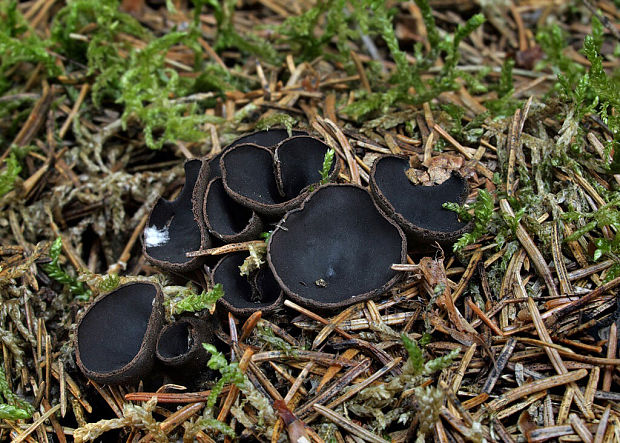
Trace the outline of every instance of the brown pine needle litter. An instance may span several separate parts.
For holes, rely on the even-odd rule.
[[[443,0],[388,1],[360,0],[286,1],[0,0],[0,235],[0,441],[260,442],[563,441],[605,442],[620,441],[620,358],[618,351],[620,264],[620,9],[618,1],[521,0],[494,2]],[[437,184],[459,171],[470,185],[465,205],[446,204],[473,228],[451,245],[409,246],[407,263],[394,263],[391,270],[402,277],[397,285],[373,299],[335,311],[317,311],[288,300],[274,313],[238,318],[212,306],[197,313],[217,322],[212,361],[184,385],[172,384],[158,367],[136,385],[106,386],[86,379],[76,366],[74,339],[77,320],[96,297],[132,280],[149,281],[163,286],[169,322],[182,298],[210,287],[209,275],[216,258],[235,252],[252,253],[262,264],[269,234],[278,221],[267,223],[264,238],[224,245],[218,243],[186,253],[205,260],[206,266],[184,278],[163,274],[142,256],[142,234],[157,198],[175,199],[184,183],[183,160],[217,154],[239,135],[275,127],[306,131],[331,147],[340,171],[335,181],[368,187],[375,158],[392,153],[408,158],[407,178],[415,184]]]

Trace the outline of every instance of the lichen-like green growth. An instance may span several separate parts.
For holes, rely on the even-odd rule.
[[[5,160],[6,168],[0,172],[0,197],[6,194],[13,189],[15,181],[22,169],[20,164],[15,154],[11,153]]]
[[[182,294],[183,298],[178,301],[171,301],[170,304],[171,312],[175,314],[180,314],[184,312],[197,312],[206,309],[212,309],[217,301],[219,299],[224,296],[224,292],[222,284],[216,284],[210,291],[204,291],[199,294],[187,288]]]
[[[270,350],[277,350],[282,351],[288,356],[297,356],[297,348],[292,345],[288,342],[277,336],[275,334],[272,328],[269,328],[259,324],[254,330],[254,334],[261,346],[267,345]]]
[[[119,286],[120,282],[120,277],[116,274],[110,274],[105,276],[99,281],[98,285],[98,289],[103,292],[109,292],[115,289]]]
[[[444,394],[440,389],[431,386],[419,387],[415,388],[415,396],[417,405],[417,413],[419,420],[418,430],[416,442],[424,442],[427,434],[431,431],[439,416],[444,400]],[[409,356],[404,370],[404,374],[410,374],[415,377],[428,376],[449,366],[452,362],[460,354],[460,349],[455,349],[446,355],[425,362],[422,349],[418,345],[415,340],[410,339],[406,334],[402,334],[401,338]],[[427,342],[428,338],[423,341]]]
[[[614,174],[620,172],[620,116],[617,111],[620,106],[620,77],[615,73],[609,75],[604,71],[601,50],[604,38],[604,29],[597,17],[592,16],[592,33],[585,36],[582,51],[590,63],[588,70],[564,54],[565,38],[560,28],[556,26],[542,30],[537,37],[547,56],[547,60],[558,79],[556,88],[566,103],[567,114],[551,162],[554,166],[566,168],[587,179],[592,165],[587,163],[588,156],[582,149],[585,132],[581,123],[588,115],[597,115],[607,126],[612,137],[606,144],[604,153],[596,162],[595,168]],[[596,235],[593,231],[610,225],[616,233],[620,228],[620,219],[617,214],[620,201],[616,192],[599,189],[595,180],[589,180],[597,190],[609,203],[592,212],[573,210],[562,215],[563,219],[569,221],[583,220],[585,224],[577,229],[566,241],[576,240],[589,233],[594,237],[592,241],[596,247],[593,256],[595,262],[604,257],[616,261],[606,272],[606,280],[610,280],[620,275],[620,238],[617,233],[612,239]]]
[[[153,396],[150,400],[141,406],[128,402],[124,403],[121,418],[103,419],[93,423],[87,423],[82,426],[75,429],[73,434],[74,442],[79,443],[92,442],[103,434],[112,430],[128,427],[143,429],[153,435],[153,439],[158,442],[167,440],[167,435],[161,430],[161,424],[153,416],[153,412],[157,405],[157,396]]]
[[[326,151],[323,162],[321,172],[320,170],[321,177],[320,184],[322,185],[328,183],[329,179],[329,175],[334,161],[334,157],[335,151],[331,148]]]
[[[377,431],[381,431],[387,428],[394,421],[405,423],[418,413],[426,415],[428,411],[421,412],[420,408],[435,407],[440,410],[443,403],[443,396],[440,401],[427,403],[419,405],[420,399],[416,397],[416,405],[403,404],[401,396],[403,391],[417,388],[429,379],[432,374],[445,368],[451,364],[454,359],[458,357],[460,349],[456,349],[444,356],[425,361],[422,346],[428,344],[430,336],[426,334],[417,342],[404,334],[400,336],[408,354],[407,362],[403,365],[401,374],[387,378],[384,382],[365,388],[357,395],[355,399],[347,403],[346,407],[357,415],[363,417],[371,417],[375,419],[369,425]],[[422,402],[435,396],[435,390],[431,390]],[[419,394],[427,394],[424,390]]]
[[[29,29],[27,22],[17,8],[17,1],[1,0],[0,5],[0,41],[0,77],[0,92],[3,92],[13,84],[6,74],[9,69],[22,62],[37,64],[41,63],[45,69],[46,75],[53,76],[59,74],[60,70],[55,64],[55,57],[46,49],[50,46],[50,42],[40,39],[34,30]]]
[[[292,136],[292,128],[296,125],[298,121],[293,117],[288,114],[282,113],[275,113],[271,115],[263,118],[256,123],[256,130],[268,130],[272,127],[277,126],[282,126],[286,129],[289,136]]]
[[[419,422],[417,434],[416,443],[424,443],[428,434],[432,433],[432,430],[439,417],[440,412],[444,402],[444,394],[440,389],[430,386],[420,387],[415,389],[415,395],[417,402]]]
[[[480,189],[476,200],[472,207],[473,209],[473,216],[468,211],[467,205],[462,207],[454,203],[450,202],[443,205],[444,208],[457,212],[462,221],[468,221],[473,217],[474,225],[472,232],[463,234],[453,246],[454,251],[460,250],[466,246],[474,243],[483,235],[488,232],[488,227],[494,212],[494,199],[488,191]]]
[[[92,291],[86,288],[83,282],[80,281],[66,272],[58,262],[62,251],[62,237],[57,237],[50,248],[50,254],[51,262],[46,264],[41,265],[43,270],[47,273],[49,277],[66,286],[67,286],[70,292],[76,300],[86,301],[90,299],[92,295]]]
[[[404,346],[408,353],[408,358],[406,366],[408,372],[414,376],[427,376],[444,369],[450,365],[455,358],[457,358],[460,352],[460,347],[452,351],[445,356],[441,356],[431,360],[425,361],[422,350],[416,341],[409,338],[406,334],[402,334],[401,337]],[[425,335],[421,341],[422,346],[428,343],[429,336]]]
[[[4,369],[4,365],[0,363],[0,419],[15,420],[29,419],[35,411],[34,407],[29,403],[16,395],[10,390]]]
[[[248,250],[250,255],[246,258],[241,266],[239,266],[241,276],[249,276],[253,272],[258,270],[265,262],[264,260],[266,252],[266,243],[258,245],[252,244],[248,245]]]

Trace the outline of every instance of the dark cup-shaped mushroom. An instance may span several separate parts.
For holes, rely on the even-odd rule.
[[[203,319],[191,317],[186,317],[178,320],[162,329],[157,340],[156,353],[157,358],[167,369],[168,375],[174,380],[185,380],[196,376],[196,373],[205,370],[209,355],[201,344],[213,342],[213,333],[209,324]]]
[[[212,180],[207,188],[206,195],[204,199],[203,212],[204,221],[209,232],[215,237],[227,243],[248,241],[257,238],[263,229],[263,223],[255,212],[248,208],[241,205],[234,200],[226,193],[221,178],[217,178]]]
[[[159,286],[149,283],[137,282],[123,285],[113,291],[98,298],[87,310],[78,323],[75,343],[77,364],[86,377],[100,383],[113,384],[124,384],[136,381],[149,373],[154,363],[157,337],[162,326],[164,316],[163,295]]]
[[[266,266],[252,273],[248,277],[240,275],[240,267],[249,254],[245,252],[237,252],[226,255],[221,259],[213,270],[212,281],[215,285],[219,283],[223,285],[224,296],[217,301],[228,311],[241,316],[246,317],[259,310],[266,314],[280,307],[283,302],[283,294],[270,269]]]
[[[238,138],[224,148],[222,151],[215,155],[208,158],[210,166],[208,180],[210,182],[216,178],[221,177],[220,160],[221,157],[224,152],[240,144],[253,144],[259,146],[271,148],[290,137],[306,135],[308,134],[303,131],[292,131],[290,136],[286,129],[271,129],[269,130],[263,130],[248,134]]]
[[[262,215],[274,218],[280,217],[289,210],[299,205],[313,185],[320,183],[324,157],[329,148],[325,143],[313,137],[307,136],[297,136],[284,140],[274,150],[252,144],[240,144],[224,153],[220,161],[224,186],[228,194],[236,201]],[[337,162],[333,163],[330,173],[332,179],[337,173]]]
[[[451,177],[442,184],[431,186],[414,185],[410,182],[405,173],[409,166],[407,159],[390,155],[378,158],[373,165],[370,177],[370,186],[375,202],[381,208],[402,227],[407,236],[410,248],[430,246],[436,242],[443,246],[449,245],[455,242],[458,238],[471,229],[471,224],[460,222],[455,212],[443,208],[443,203],[452,202],[462,204],[468,196],[468,186],[466,181],[459,173],[452,173]]]
[[[272,129],[260,131],[243,136],[235,140],[222,151],[206,160],[209,166],[208,177],[208,185],[202,211],[202,215],[207,229],[213,236],[226,243],[246,241],[256,237],[262,230],[262,223],[258,215],[230,198],[226,192],[221,179],[221,174],[220,160],[224,152],[238,145],[250,143],[261,147],[270,148],[289,138],[289,133],[284,129]],[[291,136],[307,135],[301,131],[292,131]]]
[[[391,269],[392,264],[406,262],[406,239],[401,229],[375,206],[369,193],[359,186],[330,184],[320,187],[305,200],[301,207],[286,214],[270,237],[267,256],[269,265],[276,279],[289,297],[301,304],[320,309],[328,309],[342,307],[377,296],[389,289],[399,278],[399,274]]]
[[[160,198],[152,210],[144,232],[143,252],[148,260],[160,268],[170,272],[183,273],[194,270],[200,266],[203,260],[201,257],[187,258],[186,252],[208,248],[210,241],[206,229],[200,219],[196,216],[195,211],[201,217],[204,196],[207,183],[208,165],[201,160],[193,159],[184,163],[186,180],[182,190],[178,197],[172,201]]]

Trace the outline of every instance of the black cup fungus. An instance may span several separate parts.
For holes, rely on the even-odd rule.
[[[263,130],[248,134],[238,138],[224,148],[218,154],[207,157],[207,161],[209,162],[209,173],[207,182],[209,183],[214,179],[222,176],[220,166],[220,158],[224,152],[240,144],[252,144],[264,147],[273,147],[290,137],[288,131],[284,129],[271,129],[269,130]],[[292,131],[291,136],[307,135],[307,133],[302,131]]]
[[[239,144],[224,153],[220,161],[224,186],[228,194],[239,203],[267,217],[277,218],[301,203],[312,186],[320,183],[324,157],[329,148],[325,143],[313,137],[307,136],[296,136],[282,141],[274,150],[253,144]],[[337,174],[337,162],[334,162],[330,172],[330,179]]]
[[[426,247],[436,242],[443,246],[449,246],[465,233],[471,230],[472,224],[459,221],[456,213],[442,207],[443,203],[450,202],[461,204],[466,200],[468,193],[468,186],[466,181],[460,174],[453,172],[450,178],[441,184],[433,186],[414,185],[409,180],[404,172],[410,167],[407,159],[400,157],[387,155],[376,159],[371,170],[370,179],[370,188],[374,199],[378,206],[403,229],[407,236],[410,248]]]
[[[86,377],[99,383],[112,384],[121,384],[132,383],[149,374],[154,362],[157,337],[162,327],[164,315],[163,302],[163,295],[159,286],[149,283],[136,282],[123,285],[113,291],[98,298],[86,311],[78,323],[75,344],[77,364]]]
[[[184,317],[162,328],[157,340],[156,353],[157,358],[167,368],[167,372],[173,380],[180,380],[191,378],[195,373],[205,370],[209,355],[201,344],[213,342],[213,332],[206,320],[192,317]]]
[[[259,310],[265,313],[271,312],[281,306],[283,302],[283,293],[269,268],[265,266],[247,276],[240,275],[240,267],[249,254],[245,252],[237,252],[226,255],[221,259],[213,270],[212,279],[213,284],[222,284],[224,296],[218,300],[218,304],[222,305],[226,310],[238,315],[246,317]]]
[[[230,197],[225,190],[221,178],[215,178],[209,185],[207,189],[203,207],[203,215],[205,224],[211,235],[226,243],[241,242],[256,239],[263,229],[263,223],[254,211],[241,205]]]
[[[173,202],[160,197],[152,210],[143,235],[143,251],[146,258],[155,265],[166,271],[181,273],[191,271],[199,267],[204,259],[200,257],[187,258],[187,252],[208,248],[210,241],[206,228],[199,217],[201,217],[207,177],[209,168],[207,163],[197,159],[192,159],[185,162],[186,181],[178,197]]]
[[[402,230],[375,206],[369,193],[364,188],[354,185],[329,184],[319,188],[309,195],[299,208],[288,212],[277,226],[269,240],[267,254],[268,262],[276,279],[287,295],[300,304],[320,309],[331,309],[345,306],[377,296],[389,289],[399,278],[399,274],[391,269],[392,264],[406,262],[406,241]]]
[[[228,145],[224,150],[226,150],[235,146],[243,144],[253,144],[265,147],[272,147],[289,138],[302,135],[307,135],[307,132],[292,130],[289,136],[288,130],[280,128],[275,128],[273,129],[256,131],[256,132],[245,135],[238,138]]]

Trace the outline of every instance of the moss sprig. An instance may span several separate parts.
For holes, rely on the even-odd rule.
[[[30,419],[35,410],[33,406],[13,393],[10,388],[4,370],[4,365],[0,364],[0,419],[15,420]]]
[[[42,64],[48,77],[60,74],[60,69],[55,63],[55,57],[47,50],[51,46],[51,42],[40,38],[36,33],[30,29],[24,17],[17,9],[17,0],[8,1],[4,0],[0,2],[0,36],[0,70],[0,93],[11,87],[12,83],[6,72],[17,64],[22,63]]]
[[[187,288],[181,295],[181,299],[177,301],[170,301],[170,307],[172,314],[180,314],[186,312],[196,312],[207,309],[213,309],[218,299],[224,296],[224,290],[222,284],[216,284],[210,291],[203,291],[199,294]]]
[[[15,153],[12,153],[6,158],[5,163],[6,167],[0,172],[0,197],[6,194],[14,188],[15,181],[21,172],[22,168],[19,162]]]
[[[467,221],[473,218],[474,222],[474,226],[472,231],[464,234],[453,246],[454,251],[460,250],[466,246],[474,243],[488,231],[488,227],[494,213],[494,199],[488,191],[480,189],[476,200],[471,209],[466,206],[461,206],[452,202],[444,203],[443,207],[456,212],[463,221]],[[473,208],[473,215],[468,212]]]
[[[50,248],[50,254],[51,262],[42,265],[42,269],[46,272],[49,277],[62,284],[68,287],[69,290],[76,300],[86,301],[90,299],[92,295],[92,291],[86,288],[83,282],[72,276],[59,264],[59,260],[62,250],[62,237],[57,237]]]
[[[216,370],[220,373],[220,377],[211,389],[202,417],[186,429],[185,438],[189,436],[195,435],[198,431],[206,429],[212,432],[216,431],[232,438],[236,437],[233,429],[225,423],[218,420],[214,417],[214,409],[218,398],[226,385],[233,384],[241,388],[245,385],[246,379],[237,362],[233,362],[229,363],[226,358],[214,345],[203,343],[203,347],[212,355],[207,365],[210,369]]]

